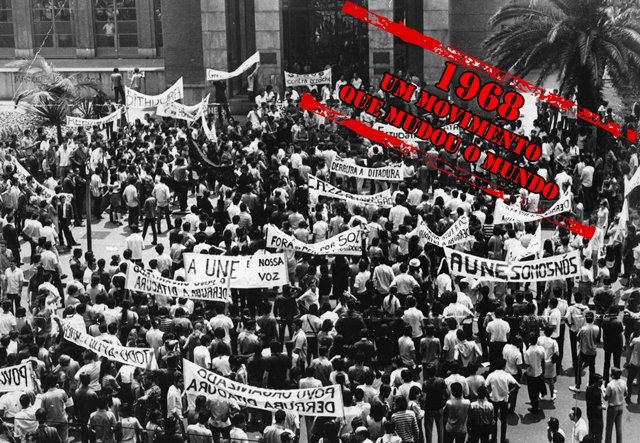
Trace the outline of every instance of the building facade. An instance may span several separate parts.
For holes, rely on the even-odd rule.
[[[320,71],[330,64],[335,82],[343,74],[348,80],[356,72],[367,84],[376,82],[385,71],[394,70],[408,71],[431,83],[439,77],[444,64],[441,58],[342,13],[343,0],[0,0],[0,57],[7,60],[0,69],[0,99],[11,98],[19,88],[28,87],[6,63],[13,59],[39,54],[53,61],[60,71],[79,72],[106,82],[113,67],[129,70],[139,66],[146,74],[145,93],[155,95],[182,76],[185,86],[186,103],[194,103],[214,88],[204,80],[206,67],[230,72],[257,50],[261,53],[260,85],[273,84],[281,90],[283,70],[298,73]],[[474,56],[483,57],[482,42],[492,31],[487,24],[489,18],[506,0],[351,0],[372,11],[423,33]],[[246,74],[229,81],[228,95],[239,100],[246,94]]]

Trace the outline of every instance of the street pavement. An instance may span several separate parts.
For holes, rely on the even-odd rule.
[[[510,413],[508,417],[508,430],[507,435],[511,442],[546,442],[547,421],[551,417],[557,417],[567,436],[567,443],[571,442],[571,433],[572,425],[569,419],[570,408],[577,405],[586,417],[586,407],[584,390],[588,377],[586,368],[583,379],[583,392],[575,394],[568,389],[574,384],[574,370],[571,366],[571,354],[568,331],[565,337],[563,366],[564,370],[558,377],[556,382],[557,398],[554,402],[547,400],[540,402],[542,414],[532,414],[527,411],[530,406],[525,384],[519,392],[515,413]],[[107,214],[103,214],[104,219],[92,222],[92,249],[97,259],[104,258],[108,264],[113,254],[122,254],[125,249],[125,242],[130,230],[125,226],[118,226],[110,222]],[[624,442],[640,441],[640,407],[636,403],[625,405],[623,416],[623,428]],[[83,252],[87,251],[86,220],[85,227],[72,227],[73,236],[81,245]],[[142,260],[146,263],[157,254],[151,245],[152,235],[149,231],[145,240],[145,247]],[[71,253],[60,253],[62,267],[65,274],[71,275],[69,264]],[[596,363],[596,372],[602,373],[604,358],[604,351],[599,348]],[[168,248],[168,232],[163,221],[164,232],[159,235],[158,242],[163,244]],[[22,254],[28,264],[29,246],[23,244]],[[634,387],[633,401],[636,401],[638,388]],[[551,235],[551,230],[545,233],[545,238]],[[252,432],[251,439],[258,435]],[[24,271],[29,266],[25,264]],[[72,436],[72,443],[76,437]]]

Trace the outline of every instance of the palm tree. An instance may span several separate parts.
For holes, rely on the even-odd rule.
[[[491,62],[517,76],[523,77],[535,70],[539,70],[538,85],[552,75],[557,74],[559,94],[570,99],[574,94],[579,105],[595,112],[602,102],[603,78],[607,72],[615,89],[622,95],[631,88],[636,89],[640,84],[640,10],[634,1],[594,0],[531,0],[527,2],[515,2],[501,8],[490,20],[490,25],[503,27],[484,42]]]
[[[16,106],[20,104],[27,112],[40,117],[52,124],[56,125],[58,142],[62,144],[62,125],[66,120],[66,116],[71,114],[82,105],[86,98],[85,94],[90,91],[98,91],[99,85],[93,82],[82,82],[77,80],[78,74],[64,76],[57,72],[54,66],[39,55],[32,58],[12,62],[8,65],[19,68],[20,75],[29,77],[34,87],[19,92],[14,99]]]

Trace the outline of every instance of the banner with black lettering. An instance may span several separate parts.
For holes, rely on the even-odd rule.
[[[287,264],[283,253],[275,254],[256,254],[252,256],[219,256],[190,253],[186,253],[184,257],[184,267],[186,271],[186,282],[198,282],[207,281],[217,285],[226,285],[231,289],[269,288],[289,284]]]
[[[412,134],[408,133],[401,129],[389,124],[375,122],[372,128],[397,138],[403,141],[410,143],[416,143],[425,141]]]
[[[496,201],[496,205],[494,213],[494,224],[502,224],[518,222],[538,221],[543,218],[547,218],[566,212],[571,211],[571,194],[567,192],[546,211],[543,213],[531,213],[506,204],[503,200],[499,199]]]
[[[389,189],[373,195],[356,194],[352,194],[342,190],[310,174],[308,185],[310,190],[315,191],[320,195],[343,200],[350,200],[362,204],[370,204],[378,206],[382,208],[390,208],[394,206],[391,192]]]
[[[343,417],[343,405],[341,387],[337,385],[308,389],[276,390],[256,387],[236,382],[208,370],[184,358],[183,363],[185,389],[191,408],[197,395],[209,395],[218,397],[237,404],[258,409],[270,411],[284,410],[288,412],[295,412],[302,416]]]
[[[421,238],[424,239],[428,242],[440,247],[451,246],[461,242],[468,241],[473,239],[469,231],[469,218],[465,215],[461,215],[447,231],[440,236],[431,231],[426,222],[423,221],[421,216],[419,216],[417,228],[412,232],[412,236],[416,234]]]
[[[31,363],[30,362],[19,365],[7,367],[0,369],[0,392],[24,391],[33,388],[31,373]]]
[[[260,55],[258,51],[250,57],[241,64],[238,68],[231,72],[220,71],[212,69],[206,69],[206,81],[215,81],[226,80],[237,76],[241,74],[247,70],[253,65],[260,62]]]
[[[625,174],[624,181],[624,197],[626,198],[636,187],[640,186],[640,168],[638,168],[635,172],[631,179],[627,179],[626,175]]]
[[[488,281],[507,282],[535,282],[571,278],[579,276],[581,264],[579,250],[564,254],[531,261],[517,261],[510,263],[482,258],[444,247],[447,263],[452,274]]]
[[[85,348],[93,351],[97,354],[127,365],[148,369],[157,369],[157,363],[154,354],[154,350],[150,348],[138,348],[115,345],[99,339],[75,328],[67,321],[56,316],[53,318],[57,321],[65,339]]]
[[[364,179],[392,181],[396,181],[400,182],[404,180],[403,170],[401,165],[393,166],[389,166],[378,168],[370,168],[347,163],[342,157],[336,156],[333,161],[330,168],[331,172]]]
[[[183,78],[182,77],[173,85],[161,94],[152,96],[143,94],[127,87],[125,89],[126,106],[133,108],[155,108],[162,104],[165,104],[179,100],[184,98]]]
[[[292,236],[285,233],[270,223],[267,227],[267,247],[272,248],[278,248],[306,253],[314,255],[353,255],[357,256],[362,255],[362,234],[363,230],[361,226],[357,226],[323,241],[312,244],[305,243]]]
[[[311,86],[323,84],[332,84],[332,73],[331,68],[326,69],[326,70],[314,73],[306,74],[296,74],[284,71],[285,87],[294,86]]]
[[[70,127],[86,127],[101,126],[102,124],[114,122],[120,119],[122,109],[118,108],[117,110],[110,114],[104,117],[97,119],[87,119],[78,117],[70,116],[66,116],[66,125]]]
[[[229,288],[225,285],[217,284],[213,281],[191,282],[178,281],[165,278],[137,266],[128,266],[125,289],[160,295],[191,299],[203,300],[226,303],[230,301]]]

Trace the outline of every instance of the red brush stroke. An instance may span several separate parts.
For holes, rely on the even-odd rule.
[[[304,93],[301,98],[300,104],[301,108],[341,125],[374,142],[405,155],[417,152],[426,156],[425,163],[458,180],[466,183],[496,198],[505,199],[504,191],[496,188],[500,187],[488,180],[463,169],[457,166],[440,159],[434,159],[432,154],[410,145],[398,138],[370,127],[359,121],[344,115],[318,102],[310,94]],[[560,221],[547,218],[545,219],[576,234],[591,240],[595,234],[596,228],[592,226],[587,226],[561,215],[556,215]],[[454,170],[462,171],[463,174],[454,172]],[[484,186],[478,182],[483,182],[488,185]],[[447,168],[440,167],[444,164]]]
[[[622,137],[633,143],[637,138],[637,132],[632,130],[626,130],[626,135],[622,135],[620,125],[612,122],[606,124],[602,122],[599,115],[564,98],[499,69],[449,46],[445,46],[436,39],[424,35],[413,29],[409,28],[401,23],[396,23],[386,18],[348,1],[342,7],[343,12],[396,36],[408,43],[414,44],[465,67],[488,75],[498,81],[506,84],[522,92],[530,94],[545,102],[566,112],[575,113],[569,108],[576,107],[575,116],[607,131],[617,138]]]

